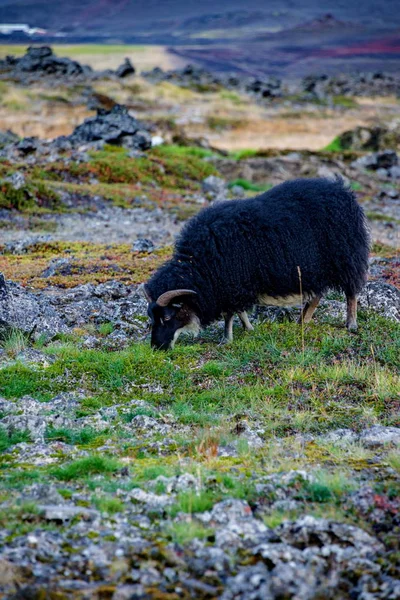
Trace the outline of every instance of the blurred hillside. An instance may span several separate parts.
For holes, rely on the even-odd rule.
[[[379,4],[369,0],[360,4],[330,1],[298,3],[288,0],[265,3],[255,0],[247,1],[245,9],[239,1],[213,3],[209,1],[200,3],[172,0],[161,2],[149,2],[126,0],[96,2],[89,0],[47,4],[33,0],[1,0],[0,5],[0,23],[25,23],[46,31],[31,37],[21,32],[3,37],[4,41],[46,41],[161,44],[167,46],[180,55],[220,71],[239,71],[253,74],[270,73],[294,76],[318,71],[335,72],[357,70],[374,70],[397,71],[400,57],[400,11],[398,1],[389,1]]]

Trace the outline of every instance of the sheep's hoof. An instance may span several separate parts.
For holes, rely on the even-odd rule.
[[[353,322],[355,321],[347,323],[346,322],[346,326],[348,330],[348,331],[353,333],[357,332],[358,328],[357,322]]]
[[[233,337],[231,338],[223,337],[220,343],[220,345],[227,345],[231,343],[232,343],[233,339]]]

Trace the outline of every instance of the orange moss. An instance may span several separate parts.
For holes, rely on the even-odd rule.
[[[128,244],[117,245],[95,244],[75,242],[53,242],[45,244],[38,244],[32,248],[30,253],[21,255],[0,255],[0,271],[8,278],[35,289],[43,289],[53,285],[65,288],[69,288],[86,283],[102,283],[116,278],[127,284],[137,284],[146,280],[171,254],[171,248],[164,248],[151,254],[133,252]],[[44,278],[42,274],[52,258],[68,257],[70,261],[69,274],[57,274],[51,277]]]

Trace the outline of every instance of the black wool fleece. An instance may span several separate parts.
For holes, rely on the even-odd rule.
[[[221,317],[222,312],[233,313],[246,310],[257,303],[257,298],[263,294],[274,297],[283,297],[300,293],[299,266],[303,294],[321,295],[329,289],[339,290],[351,296],[357,294],[365,283],[368,266],[369,238],[364,215],[352,191],[346,188],[342,180],[312,179],[298,179],[283,183],[254,198],[221,202],[204,209],[186,223],[176,243],[173,257],[154,274],[146,285],[151,297],[155,300],[164,292],[176,289],[193,289],[198,295],[184,300],[195,309],[203,327]]]

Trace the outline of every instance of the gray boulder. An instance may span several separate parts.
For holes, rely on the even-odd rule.
[[[364,308],[369,308],[379,313],[388,318],[390,318],[400,322],[400,292],[395,286],[377,281],[368,282],[359,296],[359,304]]]
[[[374,426],[365,430],[360,434],[359,441],[365,446],[371,448],[379,448],[387,445],[400,446],[400,428],[398,427]]]
[[[58,333],[67,332],[68,328],[48,299],[43,295],[36,295],[26,290],[20,285],[14,282],[6,281],[3,275],[0,272],[0,330],[15,329],[32,334],[35,338],[42,334],[52,337]]]

